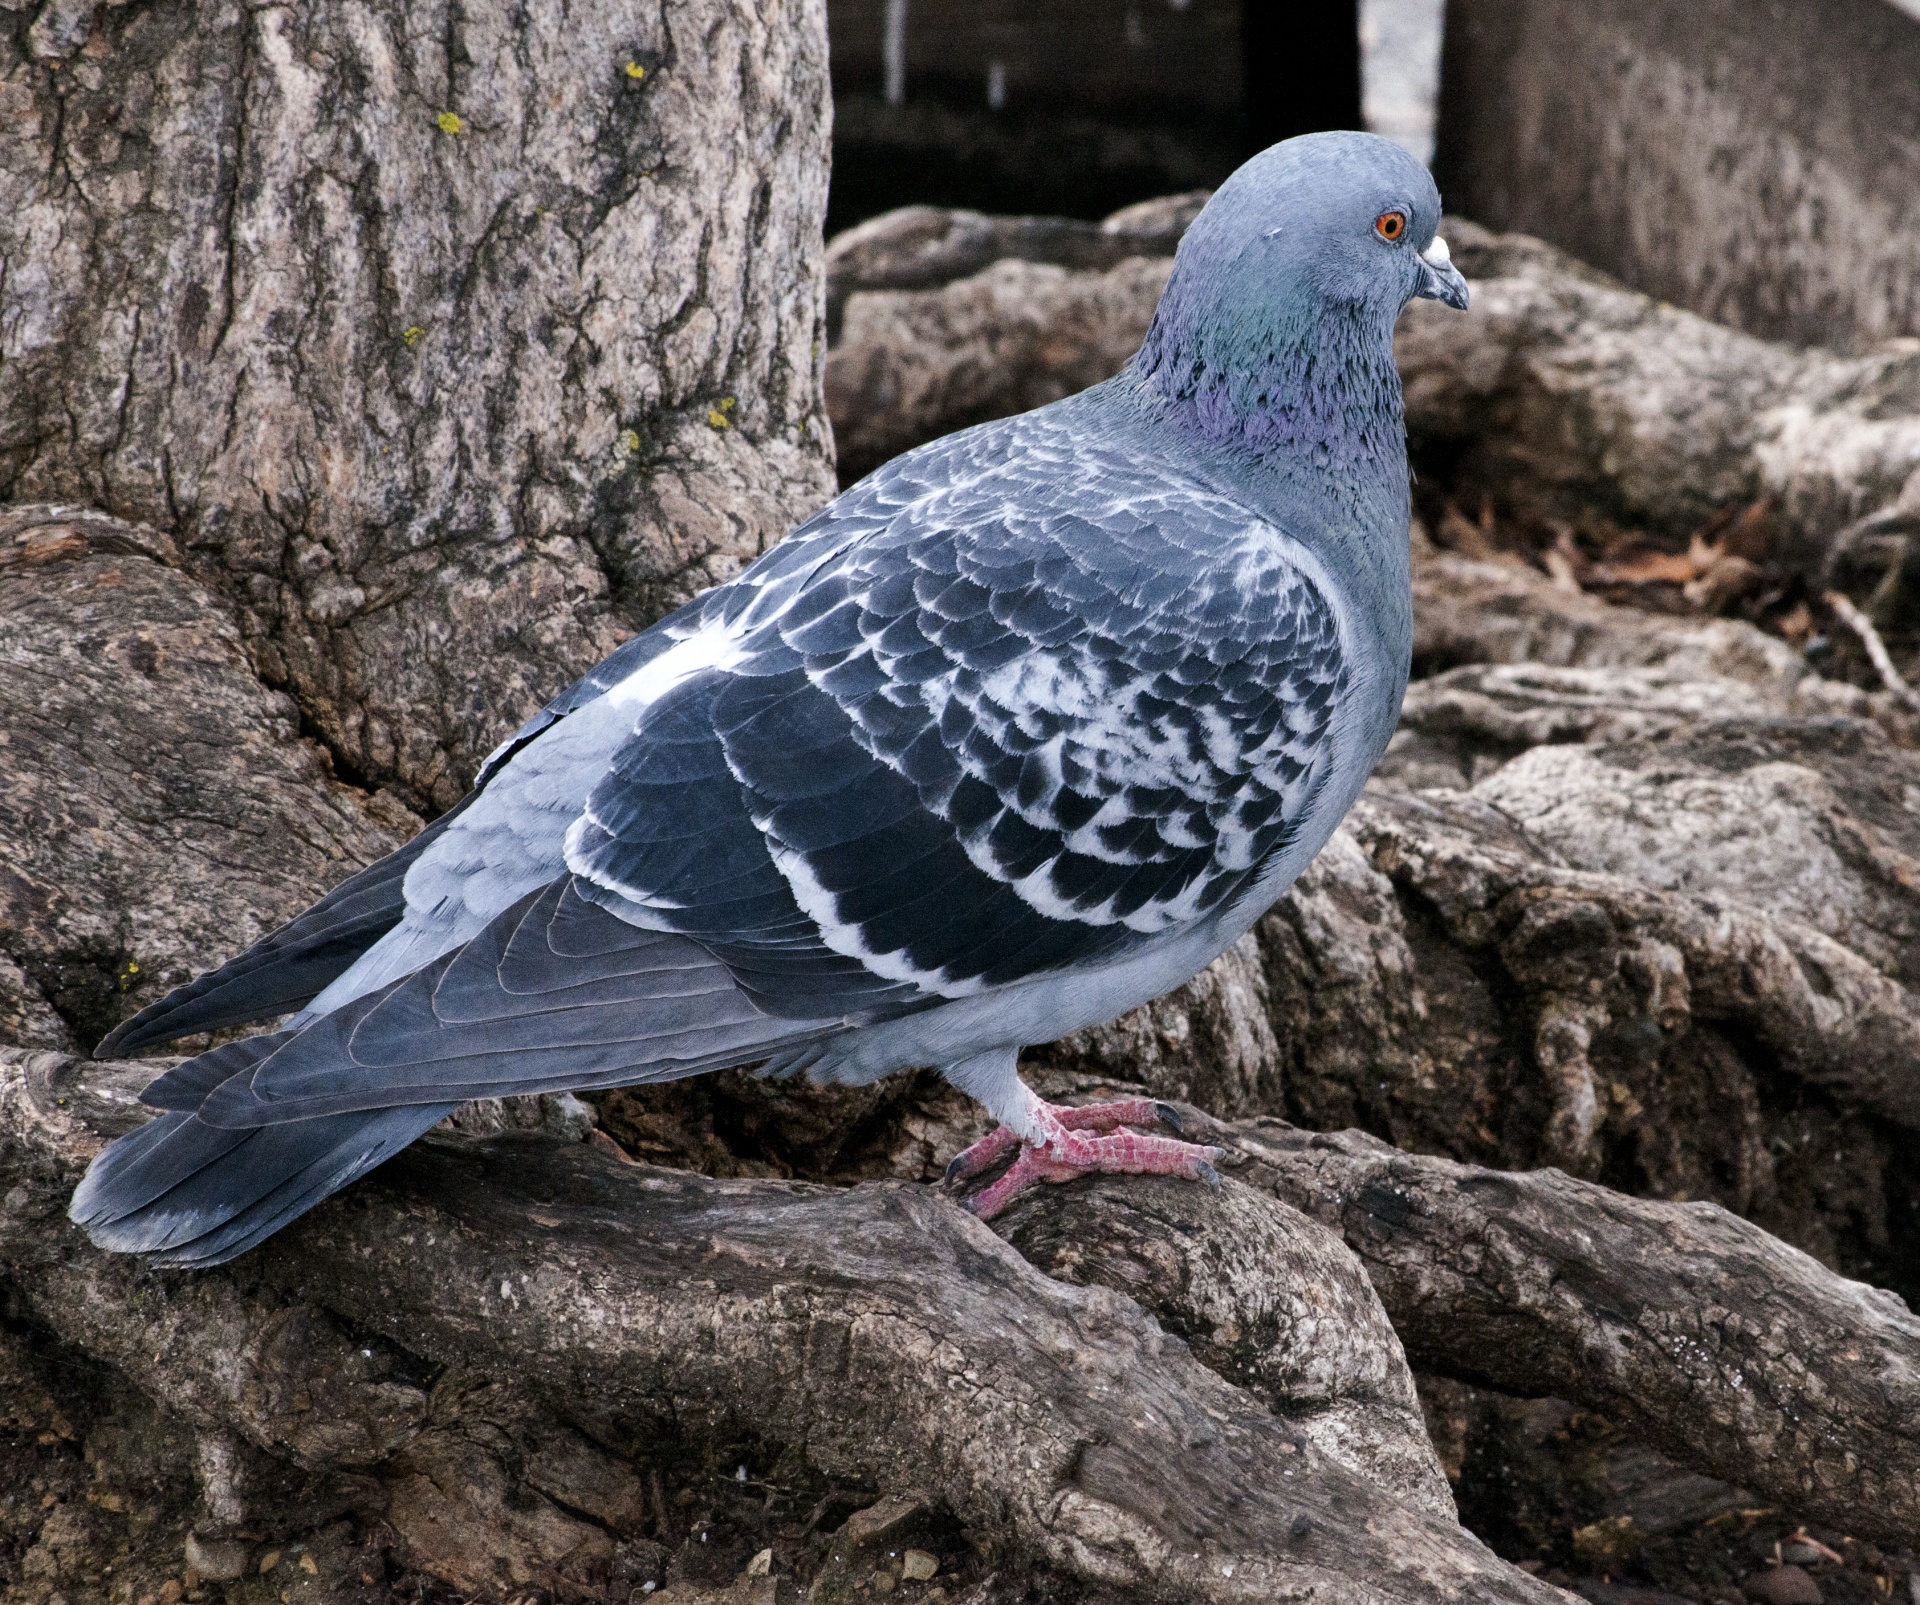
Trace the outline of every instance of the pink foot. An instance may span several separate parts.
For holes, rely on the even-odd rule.
[[[1124,1127],[1162,1124],[1181,1131],[1179,1119],[1172,1107],[1146,1098],[1075,1108],[1038,1103],[1036,1110],[1040,1132],[1038,1142],[1026,1142],[1009,1127],[1002,1126],[955,1157],[946,1171],[948,1181],[970,1179],[1016,1148],[1020,1150],[1012,1166],[1002,1176],[968,1200],[965,1206],[982,1219],[992,1219],[1017,1195],[1036,1182],[1063,1182],[1091,1173],[1175,1175],[1217,1186],[1220,1180],[1211,1162],[1220,1155],[1220,1149],[1154,1136],[1143,1136]],[[1111,1134],[1088,1137],[1087,1130]]]

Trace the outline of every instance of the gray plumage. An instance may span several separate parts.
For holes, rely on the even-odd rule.
[[[1014,1073],[1018,1049],[1112,1017],[1189,978],[1240,935],[1316,854],[1353,801],[1394,726],[1410,655],[1407,474],[1391,328],[1409,297],[1466,298],[1435,237],[1439,200],[1425,171],[1393,146],[1365,135],[1317,135],[1276,147],[1236,173],[1191,228],[1143,351],[1118,378],[1048,408],[969,430],[910,452],[855,486],[740,576],[631,641],[504,743],[456,811],[245,954],[144,1011],[102,1043],[103,1056],[298,1007],[280,1031],[189,1059],[145,1094],[160,1116],[101,1155],[71,1205],[97,1243],[179,1264],[216,1263],[244,1250],[474,1097],[639,1084],[744,1062],[851,1083],[933,1063],[1018,1130],[1032,1101]]]

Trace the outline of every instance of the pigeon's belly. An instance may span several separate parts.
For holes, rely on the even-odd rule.
[[[1108,966],[1049,974],[1023,983],[956,1000],[929,1011],[869,1027],[846,1038],[813,1072],[817,1080],[863,1084],[908,1067],[951,1065],[996,1048],[1042,1043],[1117,1017],[1189,980],[1236,940],[1264,908],[1264,904],[1243,921],[1226,920],[1178,933],[1163,943]]]

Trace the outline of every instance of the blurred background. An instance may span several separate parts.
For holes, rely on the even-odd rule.
[[[1290,135],[1324,128],[1369,127],[1433,164],[1451,213],[1544,239],[1641,290],[1755,334],[1847,351],[1920,330],[1920,220],[1920,0],[1413,0],[831,0],[829,11],[836,124],[828,235],[907,203],[1092,220],[1149,197],[1212,188],[1249,154]]]
[[[1146,197],[1215,185],[1248,155],[1294,133],[1365,125],[1396,139],[1424,161],[1431,155],[1443,0],[1308,0],[1288,5],[1227,0],[835,0],[829,7],[836,118],[830,233],[907,202],[1094,218]]]

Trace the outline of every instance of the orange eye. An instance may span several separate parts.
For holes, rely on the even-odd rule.
[[[1381,214],[1375,221],[1374,228],[1380,238],[1389,242],[1398,241],[1404,234],[1408,225],[1407,215],[1398,210],[1391,210]]]

